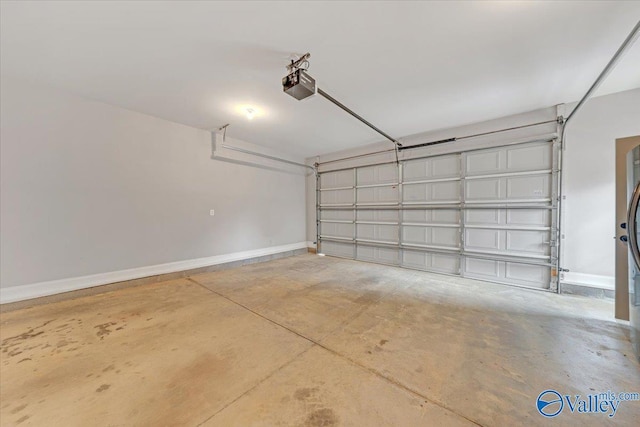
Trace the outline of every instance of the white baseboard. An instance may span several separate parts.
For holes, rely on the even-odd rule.
[[[9,303],[46,296],[123,281],[193,269],[253,258],[307,248],[309,243],[305,241],[297,243],[208,257],[142,267],[98,274],[10,287],[0,289],[0,304]]]
[[[563,279],[561,280],[561,284],[563,283],[605,289],[609,289],[613,290],[615,287],[615,278],[612,276],[597,275],[574,272],[566,272]]]
[[[315,243],[311,241],[307,241],[306,244],[307,242],[307,248],[316,248],[316,244]]]

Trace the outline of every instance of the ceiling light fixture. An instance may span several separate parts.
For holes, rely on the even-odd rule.
[[[253,102],[247,102],[243,103],[231,104],[229,107],[229,112],[233,112],[233,114],[239,117],[242,117],[249,121],[261,119],[268,116],[268,112],[261,106]]]

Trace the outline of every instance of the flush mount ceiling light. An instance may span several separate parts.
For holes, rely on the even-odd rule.
[[[235,114],[244,116],[248,120],[253,120],[257,118],[265,116],[264,110],[252,104],[236,104],[233,108]]]

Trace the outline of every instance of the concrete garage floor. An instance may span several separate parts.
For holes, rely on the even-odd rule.
[[[612,319],[612,303],[600,300],[559,295],[334,258],[305,255],[199,275],[190,278],[150,284],[12,311],[1,315],[0,420],[2,425],[80,426],[161,425],[245,426],[250,425],[354,426],[537,425],[638,425],[640,402],[623,402],[613,420],[602,414],[572,414],[565,411],[551,421],[538,414],[534,405],[539,392],[551,388],[567,394],[585,394],[606,391],[640,391],[640,368],[632,353],[626,329]]]

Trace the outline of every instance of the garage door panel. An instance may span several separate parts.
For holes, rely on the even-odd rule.
[[[411,185],[405,184],[403,188],[403,202],[411,201],[412,202],[421,201],[425,201],[429,200],[429,192],[427,188],[427,184],[421,184]]]
[[[478,179],[467,181],[465,183],[465,192],[464,197],[467,202],[474,202],[494,200],[498,200],[502,199],[504,192],[503,188],[504,182],[498,178],[486,178],[484,179]]]
[[[551,278],[549,267],[518,263],[468,258],[465,261],[463,276],[467,277],[492,281],[501,283],[514,284],[542,289],[547,289]]]
[[[458,224],[460,221],[460,210],[448,210],[441,209],[431,211],[432,213],[432,223],[454,224]]]
[[[466,250],[479,251],[499,251],[504,249],[502,234],[504,233],[504,230],[488,229],[473,229],[467,228],[465,231],[464,247]]]
[[[419,269],[423,270],[427,270],[430,263],[428,258],[430,254],[423,252],[411,251],[404,249],[403,252],[402,261],[402,265],[407,267]]]
[[[500,210],[494,209],[477,209],[475,210],[471,209],[464,212],[466,226],[467,225],[498,225],[501,223]]]
[[[432,271],[436,271],[453,274],[459,274],[460,266],[460,257],[456,255],[432,254],[431,257],[431,263],[430,268]]]
[[[439,182],[430,184],[431,190],[431,200],[434,201],[444,202],[447,201],[460,201],[460,181],[448,181],[446,182]]]
[[[512,283],[531,287],[542,288],[547,288],[550,280],[550,268],[545,266],[540,266],[507,262],[505,265],[505,281],[508,283]]]
[[[520,176],[506,178],[506,199],[531,199],[550,198],[551,191],[550,178],[550,174],[546,174],[542,175]]]
[[[430,227],[432,236],[432,243],[437,246],[445,246],[455,248],[459,248],[460,235],[460,231],[458,228]]]
[[[395,164],[389,164],[385,165],[357,168],[357,186],[366,185],[372,185],[389,183],[396,184],[398,183],[398,166]]]
[[[505,153],[502,151],[489,150],[485,151],[482,151],[464,154],[466,167],[465,170],[465,176],[482,175],[492,173],[501,170],[501,166],[504,162],[501,157]]]
[[[320,192],[320,200],[321,204],[329,204],[327,205],[336,204],[343,204],[341,205],[349,204],[353,204],[354,194],[352,189],[347,189],[343,190],[329,190]]]
[[[465,224],[469,226],[498,226],[503,225],[507,227],[549,227],[551,224],[551,211],[547,209],[469,209],[464,212]]]
[[[459,274],[460,264],[460,260],[458,255],[452,255],[415,251],[404,249],[402,256],[402,266],[422,270],[451,274]]]
[[[403,182],[431,180],[436,179],[457,178],[460,174],[460,159],[459,155],[448,155],[422,159],[411,160],[403,163]]]
[[[515,146],[507,148],[506,165],[505,172],[516,172],[551,169],[552,163],[552,154],[551,145],[546,142],[541,144],[534,144],[522,146]]]
[[[506,235],[506,250],[516,253],[519,255],[548,255],[550,251],[548,232],[539,231],[509,230],[503,231]]]
[[[419,244],[424,245],[428,244],[430,237],[430,233],[428,227],[410,226],[402,226],[402,242],[409,244]]]
[[[396,225],[363,224],[357,224],[357,233],[356,235],[358,239],[362,239],[380,241],[394,243],[398,243],[398,226]]]
[[[340,257],[351,258],[355,258],[355,245],[350,243],[345,243],[329,241],[321,241],[321,252],[327,255]]]
[[[460,220],[460,211],[456,210],[442,209],[428,209],[424,210],[408,210],[403,212],[403,221],[409,223],[418,223],[441,224],[459,224]]]
[[[391,248],[384,248],[362,245],[358,245],[356,259],[385,264],[399,265],[399,253],[397,249]]]
[[[418,160],[408,161],[403,164],[403,182],[418,181],[427,179],[429,176],[428,163],[420,159]]]
[[[506,224],[513,226],[525,226],[548,227],[551,225],[551,210],[543,209],[512,209],[510,210],[506,210]]]
[[[377,221],[398,222],[399,215],[399,211],[395,210],[360,210],[357,214],[358,221]]]
[[[465,161],[465,176],[475,176],[495,174],[504,174],[534,171],[547,170],[551,169],[552,163],[552,153],[551,144],[547,143],[533,143],[535,144],[517,145],[473,152],[468,152],[463,154]]]
[[[426,203],[437,202],[444,203],[448,202],[457,203],[460,199],[460,181],[447,181],[443,182],[426,183],[410,184],[405,184],[403,191],[403,202],[422,202]]]
[[[465,228],[465,250],[477,252],[502,252],[506,255],[519,256],[528,256],[537,257],[549,255],[550,251],[548,232],[544,231],[514,230],[500,229]]]
[[[397,203],[399,194],[397,186],[386,186],[382,187],[377,187],[357,188],[357,203],[362,204],[373,204],[380,203],[382,204]]]
[[[436,157],[431,160],[431,164],[432,166],[431,170],[432,172],[430,177],[436,179],[443,178],[458,177],[460,174],[460,158],[459,154],[454,156],[448,156]]]
[[[418,245],[424,245],[444,247],[455,249],[459,248],[459,229],[451,227],[412,226],[403,226],[403,233],[402,238],[404,243]]]
[[[490,280],[497,280],[503,276],[504,262],[482,259],[470,258],[466,258],[464,262],[464,267],[463,272],[465,277],[478,278]]]
[[[320,227],[320,232],[321,236],[329,236],[347,238],[353,238],[354,232],[354,224],[338,223],[325,222],[321,222]]]
[[[353,210],[320,210],[320,220],[331,220],[350,221],[354,221],[354,214]]]
[[[524,201],[528,200],[549,199],[551,194],[550,175],[546,174],[543,175],[533,175],[485,178],[469,180],[465,181],[465,200],[469,202],[507,201],[512,200]]]
[[[353,170],[344,170],[346,171],[329,172],[320,174],[320,185],[322,189],[345,187],[350,187],[355,185],[354,178],[354,174]]]

